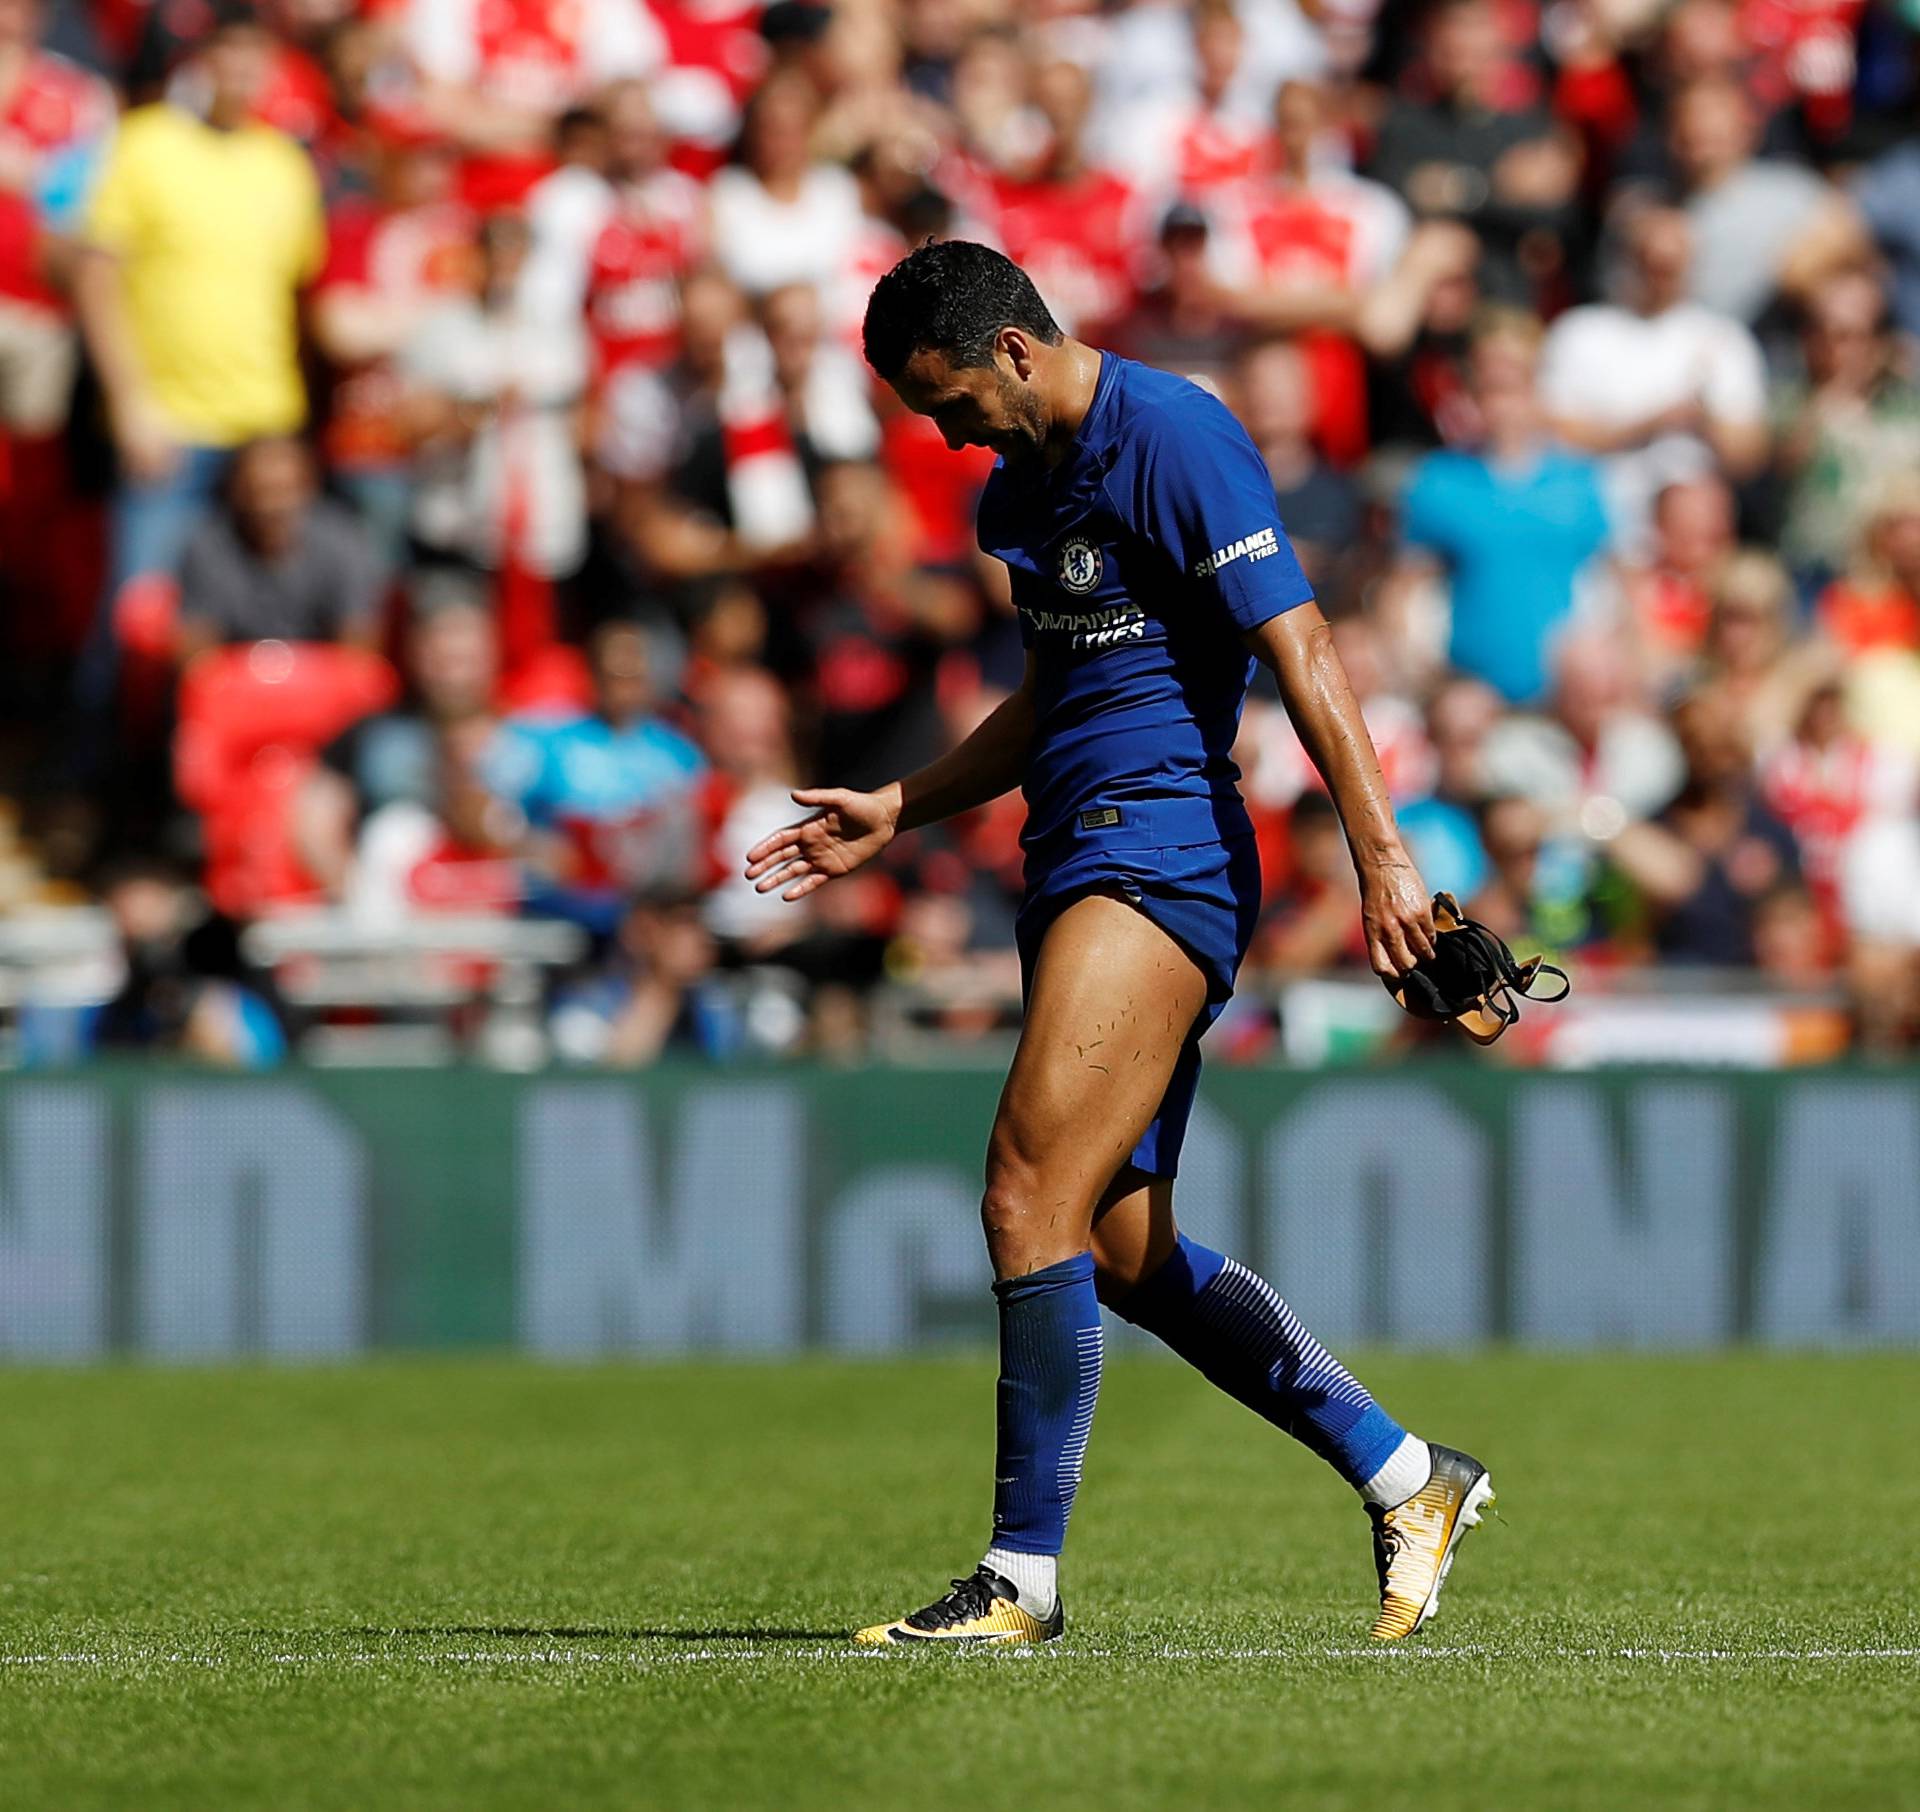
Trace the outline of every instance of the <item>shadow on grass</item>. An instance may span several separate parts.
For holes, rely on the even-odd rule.
[[[769,1627],[638,1627],[579,1625],[440,1624],[391,1627],[362,1626],[343,1632],[361,1639],[472,1637],[502,1640],[556,1639],[565,1640],[722,1642],[816,1642],[844,1640],[850,1633],[846,1628],[812,1629]]]

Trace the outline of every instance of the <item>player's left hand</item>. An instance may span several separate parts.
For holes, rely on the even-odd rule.
[[[1419,962],[1435,954],[1434,927],[1430,898],[1412,860],[1403,853],[1362,864],[1360,875],[1363,925],[1370,964],[1376,974],[1389,981],[1404,978]]]

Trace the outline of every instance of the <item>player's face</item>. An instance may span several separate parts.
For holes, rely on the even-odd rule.
[[[985,366],[955,366],[944,352],[917,352],[892,385],[907,407],[933,420],[950,448],[986,446],[1011,462],[1039,456],[1046,438],[1045,413],[1030,384],[1022,382],[1005,350],[996,349],[992,363]]]

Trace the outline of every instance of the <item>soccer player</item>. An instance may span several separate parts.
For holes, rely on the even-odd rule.
[[[1065,337],[1024,271],[977,243],[923,245],[879,281],[864,320],[866,358],[911,409],[931,417],[951,446],[985,445],[1000,456],[979,503],[979,544],[1008,565],[1028,657],[1022,686],[953,752],[873,793],[823,786],[792,794],[815,814],[756,843],[745,868],[760,889],[795,901],[873,858],[896,835],[1024,787],[1026,895],[1016,925],[1025,997],[1025,1022],[989,1142],[983,1216],[1001,1325],[993,1528],[980,1566],[925,1608],[856,1633],[860,1644],[1043,1641],[1063,1630],[1057,1568],[1094,1412],[1103,1359],[1099,1303],[1159,1337],[1213,1382],[1324,1458],[1359,1492],[1372,1523],[1381,1602],[1373,1637],[1400,1640],[1430,1617],[1456,1545],[1493,1494],[1483,1465],[1405,1431],[1254,1272],[1176,1231],[1172,1182],[1200,1068],[1199,1039],[1230,996],[1260,905],[1259,862],[1230,753],[1254,659],[1265,661],[1334,798],[1357,869],[1370,962],[1383,977],[1401,977],[1434,948],[1429,898],[1398,833],[1374,750],[1324,621],[1277,517],[1274,488],[1250,439],[1227,408],[1195,385]]]

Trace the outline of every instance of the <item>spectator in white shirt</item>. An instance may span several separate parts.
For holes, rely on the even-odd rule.
[[[699,185],[667,163],[667,146],[646,81],[632,80],[612,84],[591,112],[603,129],[604,154],[599,168],[585,159],[564,163],[532,189],[526,205],[534,242],[522,281],[524,305],[571,328],[587,309],[604,369],[621,362],[630,342],[670,342],[678,309],[674,288],[705,252],[707,203]]]
[[[877,456],[881,433],[869,402],[870,378],[859,356],[826,335],[818,295],[810,286],[795,284],[774,291],[763,299],[758,315],[768,351],[769,378],[780,397],[794,443],[808,462],[861,461]]]
[[[1493,794],[1527,798],[1543,809],[1550,832],[1565,836],[1605,836],[1627,822],[1652,816],[1676,793],[1685,774],[1679,750],[1671,731],[1648,710],[1637,692],[1629,654],[1615,635],[1585,629],[1563,639],[1555,652],[1553,693],[1545,713],[1505,717],[1487,736],[1483,754],[1485,780]]]
[[[1619,302],[1576,307],[1558,319],[1544,343],[1540,380],[1543,402],[1556,429],[1570,444],[1603,457],[1609,507],[1620,549],[1636,558],[1647,551],[1653,501],[1663,488],[1719,468],[1737,482],[1754,476],[1766,460],[1769,444],[1764,362],[1757,341],[1741,322],[1689,298],[1688,285],[1695,251],[1687,215],[1671,207],[1644,205],[1630,212],[1622,229],[1624,265]]]
[[[444,556],[491,571],[514,556],[541,577],[562,578],[576,570],[585,552],[586,495],[577,416],[588,372],[584,338],[579,329],[525,312],[520,287],[530,236],[521,216],[504,214],[488,218],[480,232],[481,271],[476,291],[426,315],[400,355],[418,438],[418,473],[413,526],[417,540]]]
[[[846,169],[813,161],[810,139],[820,103],[811,82],[796,69],[772,76],[754,95],[746,110],[739,162],[715,174],[710,189],[715,254],[730,278],[753,299],[791,283],[811,283],[829,297],[851,259],[864,222],[857,182]]]
[[[1875,818],[1853,837],[1844,854],[1840,878],[1841,905],[1851,938],[1848,967],[1859,1018],[1859,1039],[1866,1049],[1882,1053],[1901,1049],[1920,1011],[1920,813],[1909,811]]]
[[[1749,323],[1758,320],[1778,295],[1804,301],[1833,271],[1866,261],[1871,249],[1863,222],[1843,193],[1804,166],[1755,157],[1761,126],[1748,93],[1732,78],[1710,77],[1693,83],[1676,95],[1669,118],[1669,149],[1683,181],[1685,209],[1695,234],[1689,288],[1694,300]]]

